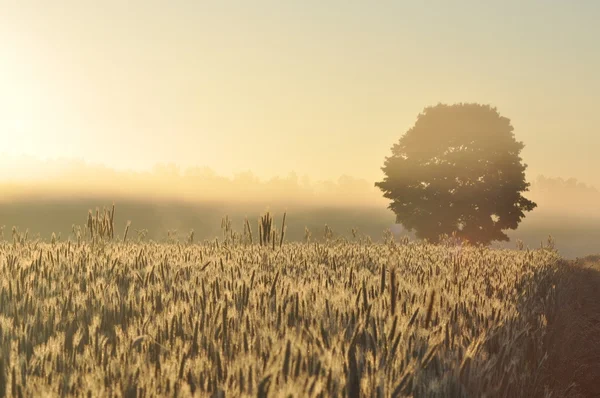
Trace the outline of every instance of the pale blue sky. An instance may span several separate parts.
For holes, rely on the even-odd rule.
[[[539,174],[576,178],[600,187],[600,112],[596,109],[600,102],[600,2],[586,1],[279,1],[53,1],[0,0],[0,152],[25,153],[41,157],[76,157],[118,168],[149,169],[158,162],[208,166],[225,175],[249,169],[264,178],[295,171],[316,178],[338,178],[342,173],[374,181],[381,177],[380,168],[393,143],[412,125],[423,107],[441,102],[480,102],[495,105],[501,114],[511,119],[518,139],[526,143],[523,156],[532,176]]]

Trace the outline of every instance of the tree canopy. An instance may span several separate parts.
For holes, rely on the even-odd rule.
[[[434,242],[439,240],[440,235],[456,233],[458,237],[474,243],[488,244],[494,241],[509,241],[508,235],[501,231],[516,228],[524,216],[524,212],[533,210],[537,205],[520,194],[527,191],[530,184],[525,181],[525,172],[527,165],[522,163],[520,153],[525,144],[516,140],[510,120],[500,115],[495,108],[488,105],[462,104],[451,105],[440,104],[426,108],[418,117],[414,126],[407,131],[391,149],[393,155],[386,157],[382,169],[385,175],[383,181],[374,184],[384,192],[384,197],[391,200],[389,207],[396,215],[397,221],[410,231],[416,231],[416,237]]]

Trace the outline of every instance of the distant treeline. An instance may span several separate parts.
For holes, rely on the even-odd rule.
[[[183,169],[173,164],[158,164],[151,171],[143,172],[120,171],[75,160],[55,160],[43,161],[27,158],[13,159],[12,163],[0,158],[0,202],[20,201],[28,198],[61,199],[105,197],[143,202],[180,200],[195,204],[201,202],[234,202],[242,206],[251,203],[259,208],[269,203],[283,203],[287,206],[314,208],[325,207],[368,207],[384,209],[389,203],[371,181],[350,176],[342,176],[336,180],[317,180],[291,173],[266,180],[262,180],[249,171],[229,177],[221,176],[208,167],[191,167]],[[536,213],[545,213],[549,212],[587,217],[600,217],[600,193],[596,188],[571,178],[567,179],[539,176],[531,181],[530,191],[524,195],[539,205],[528,217]]]

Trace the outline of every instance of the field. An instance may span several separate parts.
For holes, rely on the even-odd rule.
[[[146,200],[118,199],[115,217],[116,233],[121,235],[128,219],[132,220],[130,234],[131,240],[137,241],[137,230],[147,230],[145,238],[160,242],[166,241],[168,230],[178,230],[180,239],[185,241],[186,235],[191,229],[195,230],[196,241],[213,240],[221,234],[220,223],[223,216],[228,215],[236,229],[240,230],[246,216],[252,220],[266,210],[264,204],[243,204],[224,201],[189,203],[173,201],[158,201],[150,197]],[[318,238],[322,237],[324,225],[328,224],[337,236],[352,237],[351,228],[358,228],[359,235],[369,235],[375,243],[381,241],[383,231],[394,226],[395,214],[383,206],[370,208],[353,206],[339,207],[290,205],[282,203],[273,203],[270,209],[280,225],[282,213],[287,212],[286,242],[303,241],[305,226]],[[4,239],[11,240],[11,228],[14,224],[23,233],[28,229],[30,239],[40,238],[47,242],[53,233],[60,234],[65,241],[72,233],[72,223],[81,224],[85,222],[88,209],[98,204],[111,203],[114,198],[96,197],[49,199],[43,195],[21,200],[0,203],[0,228],[4,227]],[[549,234],[555,238],[557,248],[563,258],[573,259],[597,252],[597,246],[600,239],[600,219],[590,216],[582,217],[567,213],[545,212],[537,209],[525,218],[517,230],[507,230],[511,242],[494,243],[494,247],[513,249],[518,238],[531,248],[540,248],[540,241],[545,241]],[[396,238],[406,235],[413,237],[397,225]]]
[[[260,237],[234,233],[225,219],[223,238],[196,244],[191,235],[187,242],[157,243],[114,238],[109,216],[90,215],[88,232],[76,231],[77,238],[46,243],[28,239],[18,231],[0,246],[1,287],[0,292],[0,396],[277,396],[412,396],[416,397],[479,396],[495,397],[546,396],[548,382],[546,372],[548,324],[557,312],[556,284],[561,272],[561,257],[551,247],[532,250],[498,250],[461,246],[450,241],[439,246],[405,240],[374,243],[364,239],[330,239],[320,242],[288,243],[263,221]]]

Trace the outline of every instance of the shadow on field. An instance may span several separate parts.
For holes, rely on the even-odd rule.
[[[575,261],[564,261],[559,280],[556,287],[556,310],[553,319],[548,325],[549,332],[544,345],[548,355],[542,376],[543,382],[552,392],[552,397],[600,397],[600,254]]]

